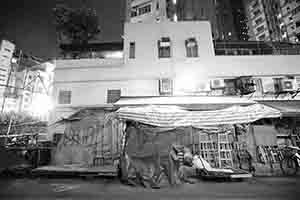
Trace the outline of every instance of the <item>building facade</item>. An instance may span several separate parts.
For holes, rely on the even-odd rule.
[[[234,16],[233,4],[230,0],[162,0],[127,0],[126,17],[126,21],[131,23],[142,22],[149,22],[165,20],[174,21],[210,21],[212,29],[213,38],[217,39],[226,40],[238,40]]]
[[[244,5],[243,0],[230,0],[230,4],[232,9],[233,21],[234,26],[235,30],[237,37],[236,35],[237,40],[242,41],[247,41],[249,40],[248,29],[248,24],[247,26],[248,21],[245,8]]]
[[[11,62],[13,55],[15,47],[16,46],[12,43],[6,40],[2,40],[0,46],[0,96],[3,97],[5,90],[5,86],[7,83],[10,69],[11,65]]]
[[[299,43],[300,33],[300,1],[294,0],[245,0],[244,3],[247,14],[249,21],[248,21],[250,40],[278,41],[285,41],[295,43]]]
[[[285,30],[285,36],[287,37],[289,41],[294,42],[300,42],[300,1],[298,0],[280,0],[281,13],[279,16],[282,22],[281,26],[284,26]]]
[[[247,15],[248,19],[248,23],[250,40],[276,41],[281,41],[285,39],[282,34],[282,30],[281,30],[279,25],[280,23],[277,17],[280,12],[280,4],[279,0],[269,1],[271,0],[245,0],[244,2]]]
[[[80,59],[56,60],[53,99],[55,103],[55,109],[51,117],[53,121],[60,119],[83,107],[89,107],[108,106],[121,96],[131,97],[144,96],[183,96],[187,95],[200,96],[228,96],[239,99],[244,95],[251,94],[254,99],[276,99],[278,93],[283,94],[282,99],[291,99],[291,93],[299,87],[299,55],[232,55],[220,56],[215,54],[211,26],[208,21],[182,21],[178,22],[162,21],[161,22],[133,23],[125,23],[124,29],[123,58],[113,59]],[[256,88],[249,88],[249,93],[241,87],[236,86],[245,84],[253,83]],[[294,99],[300,98],[298,94]]]

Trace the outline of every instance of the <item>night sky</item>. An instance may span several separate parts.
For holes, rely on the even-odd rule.
[[[32,55],[46,59],[53,59],[57,53],[57,47],[53,13],[51,8],[55,7],[56,2],[65,2],[65,4],[71,7],[78,7],[82,4],[83,0],[62,0],[58,1],[54,0],[2,0],[0,8],[0,39],[7,39],[15,42],[18,47],[28,53],[32,53]],[[121,41],[121,36],[123,33],[123,24],[124,8],[125,2],[122,0],[85,0],[88,7],[95,8],[100,21],[101,33],[99,36],[99,41]]]

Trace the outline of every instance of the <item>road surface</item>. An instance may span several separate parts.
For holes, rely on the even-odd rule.
[[[274,177],[270,178],[254,178],[250,181],[238,182],[207,182],[201,181],[195,184],[185,184],[175,188],[147,189],[140,187],[135,187],[124,185],[115,180],[92,179],[88,180],[78,179],[48,179],[44,178],[26,179],[4,179],[0,180],[0,200],[13,199],[24,199],[33,200],[37,199],[54,200],[70,200],[85,199],[89,200],[93,199],[126,200],[137,200],[141,199],[158,200],[185,200],[220,199],[226,199],[230,200],[241,199],[280,199],[285,200],[300,199],[300,177]]]

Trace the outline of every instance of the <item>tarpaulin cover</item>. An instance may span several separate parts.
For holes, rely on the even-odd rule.
[[[152,183],[161,184],[161,181],[158,180],[163,171],[168,178],[170,183],[172,182],[171,179],[174,179],[174,170],[170,161],[169,154],[171,150],[171,146],[174,144],[183,145],[189,147],[191,144],[191,139],[189,134],[186,133],[190,132],[189,128],[165,129],[154,128],[144,125],[139,124],[139,125],[127,127],[126,132],[127,138],[126,140],[125,151],[127,159],[126,164],[127,162],[126,172],[127,170],[127,179],[136,179],[139,175],[144,181]]]
[[[188,111],[181,107],[175,106],[160,106],[154,105],[134,107],[126,107],[120,108],[117,112],[119,118],[127,120],[131,120],[150,125],[161,127],[181,127],[192,126],[198,128],[205,126],[236,124],[250,123],[263,118],[277,118],[281,116],[280,111],[270,107],[260,104],[255,104],[248,106],[234,106],[224,109],[220,110],[208,111]]]

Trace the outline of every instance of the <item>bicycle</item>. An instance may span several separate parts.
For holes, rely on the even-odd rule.
[[[289,176],[297,174],[300,164],[300,156],[298,152],[300,151],[300,148],[295,146],[286,146],[282,148],[282,156],[280,162],[280,168],[284,175],[288,175]]]

